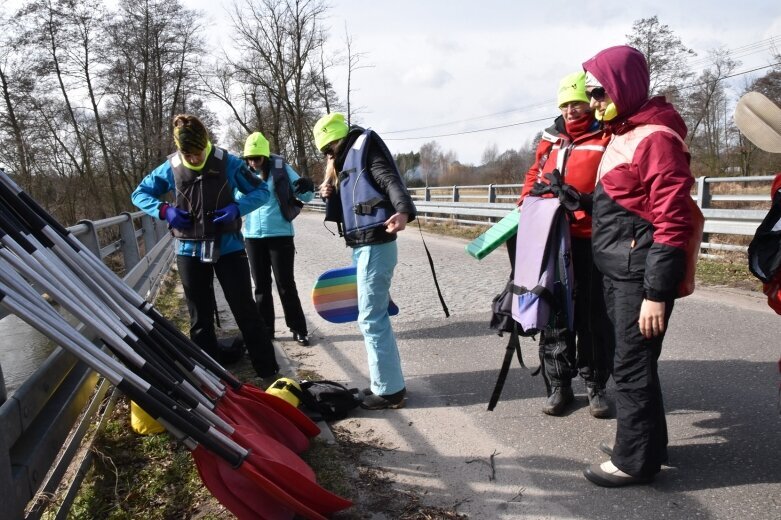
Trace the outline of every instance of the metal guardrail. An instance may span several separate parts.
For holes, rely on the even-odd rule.
[[[705,220],[702,249],[728,251],[747,251],[747,246],[712,242],[709,235],[718,234],[744,236],[752,236],[766,214],[770,201],[769,189],[774,175],[747,177],[697,177],[692,196],[702,210]],[[420,218],[437,222],[446,222],[461,225],[490,225],[507,215],[514,208],[523,184],[490,184],[486,185],[464,185],[410,188]],[[768,203],[765,209],[732,209],[713,207],[725,204],[740,205]],[[731,184],[745,184],[757,187],[754,194],[725,189]],[[311,209],[323,212],[324,206],[322,201],[314,200],[306,205]],[[761,185],[767,185],[766,189],[761,189]]]
[[[50,499],[71,467],[71,477],[61,492],[54,519],[66,518],[79,487],[91,464],[91,445],[95,435],[111,412],[116,398],[116,391],[105,401],[111,384],[58,346],[42,365],[6,400],[4,383],[0,389],[0,492],[3,496],[1,518],[10,520],[20,519],[35,520],[40,518],[50,504]],[[117,252],[121,256],[125,273],[124,280],[145,298],[152,299],[173,261],[174,252],[164,223],[141,212],[123,214],[100,221],[83,221],[68,229],[102,259]],[[101,244],[101,236],[110,233],[120,238],[107,244]],[[0,384],[3,378],[0,366]]]

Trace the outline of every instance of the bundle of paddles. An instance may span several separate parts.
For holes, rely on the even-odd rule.
[[[352,502],[328,492],[316,483],[314,472],[298,455],[309,447],[309,439],[317,435],[320,428],[294,406],[254,386],[240,382],[168,321],[0,170],[0,306],[13,313],[105,377],[166,428],[169,433],[190,449],[203,483],[222,504],[240,519],[291,519],[295,516],[320,520],[350,506]],[[41,289],[85,326],[79,329],[67,320],[40,294]]]

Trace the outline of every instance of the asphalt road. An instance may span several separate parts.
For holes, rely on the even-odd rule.
[[[392,319],[399,341],[409,396],[404,410],[360,411],[339,423],[359,438],[380,440],[388,448],[375,462],[391,472],[399,488],[414,487],[429,505],[452,507],[474,519],[552,518],[659,519],[663,518],[736,519],[781,519],[781,422],[777,363],[781,350],[781,318],[768,309],[759,295],[718,288],[698,289],[694,295],[677,302],[660,363],[670,438],[670,463],[652,485],[610,490],[591,485],[581,474],[586,465],[607,459],[596,447],[599,441],[613,437],[616,421],[590,417],[583,382],[575,380],[576,406],[562,418],[541,414],[545,391],[542,380],[514,363],[496,410],[485,411],[503,357],[506,340],[488,329],[491,298],[503,288],[509,267],[503,247],[479,262],[463,252],[466,241],[424,234],[452,317],[446,319],[439,304],[418,228],[413,224],[399,236],[400,257],[391,293],[402,312]],[[327,269],[350,264],[350,253],[343,241],[324,228],[321,215],[304,212],[296,221],[296,276],[314,345],[306,349],[291,342],[279,309],[275,326],[280,345],[298,366],[362,389],[368,385],[364,345],[355,324],[332,325],[314,314],[309,294],[316,276]],[[524,339],[521,346],[529,368],[538,364],[534,340]]]

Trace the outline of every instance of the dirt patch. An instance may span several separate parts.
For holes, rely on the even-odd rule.
[[[345,495],[350,497],[354,503],[353,507],[334,516],[335,520],[353,520],[373,518],[382,518],[404,520],[429,520],[464,519],[469,517],[457,512],[455,506],[451,508],[425,504],[425,497],[414,491],[402,488],[394,481],[392,473],[383,467],[380,459],[394,448],[387,445],[370,431],[357,438],[355,432],[344,426],[332,425],[332,431],[337,443],[336,451],[341,458],[340,465],[345,471],[343,484],[347,487]]]

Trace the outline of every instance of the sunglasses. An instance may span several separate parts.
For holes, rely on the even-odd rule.
[[[334,156],[335,154],[332,145],[328,145],[321,150],[324,156]]]
[[[604,101],[606,94],[605,88],[601,87],[595,87],[585,93],[589,99],[593,99],[598,102]]]

